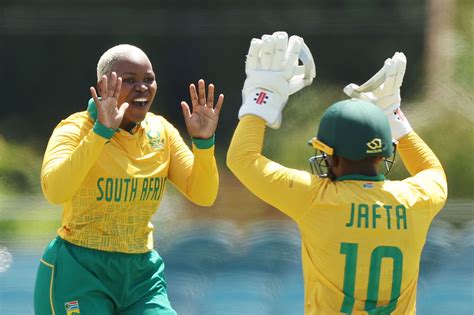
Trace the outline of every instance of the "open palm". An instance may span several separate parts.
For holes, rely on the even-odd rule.
[[[190,136],[194,138],[207,139],[213,136],[217,127],[220,112],[224,98],[224,94],[220,94],[214,108],[214,85],[209,83],[207,96],[206,98],[205,83],[201,78],[198,83],[198,87],[197,91],[195,84],[190,84],[189,88],[192,105],[192,113],[189,105],[182,100],[181,104],[187,130]]]
[[[100,100],[94,87],[90,87],[91,94],[97,107],[98,117],[99,122],[106,127],[113,129],[117,129],[120,125],[123,119],[124,114],[129,105],[128,103],[118,104],[118,99],[121,91],[122,79],[114,72],[112,72],[110,81],[105,74],[99,83],[100,88],[99,91],[101,97]]]

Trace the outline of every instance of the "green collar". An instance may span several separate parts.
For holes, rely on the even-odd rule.
[[[352,174],[348,175],[342,176],[336,179],[336,181],[352,180],[367,181],[383,181],[385,180],[385,176],[383,174],[379,174],[376,176],[368,176],[357,174]]]
[[[90,98],[90,100],[88,102],[88,106],[87,110],[90,116],[93,119],[94,123],[97,119],[97,108],[95,103],[93,99],[94,98]]]

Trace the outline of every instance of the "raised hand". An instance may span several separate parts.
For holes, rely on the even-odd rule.
[[[401,100],[400,88],[402,84],[407,64],[407,57],[401,52],[396,52],[392,58],[386,59],[382,68],[367,81],[360,86],[356,84],[352,83],[346,86],[343,90],[348,96],[371,102],[383,110],[387,117],[391,128],[392,136],[397,141],[413,130],[411,126],[400,108]]]
[[[120,95],[122,82],[122,78],[117,76],[116,72],[112,72],[110,82],[105,74],[103,75],[101,80],[99,83],[100,88],[99,92],[101,97],[100,101],[94,86],[89,89],[97,107],[98,117],[98,122],[107,127],[113,129],[117,129],[121,124],[125,112],[130,105],[126,102],[118,106],[118,99]]]
[[[268,126],[275,129],[280,127],[282,119],[282,112],[290,95],[311,84],[316,75],[316,70],[313,57],[309,49],[301,37],[294,35],[289,38],[286,32],[276,32],[271,35],[264,35],[259,39],[252,39],[247,56],[245,69],[247,76],[242,90],[243,103],[239,111],[239,118],[248,115],[258,116],[266,121]],[[300,67],[298,60],[303,61]]]
[[[189,135],[194,138],[207,139],[213,136],[217,126],[219,115],[224,99],[224,95],[220,94],[214,108],[214,85],[209,83],[207,96],[206,98],[205,83],[202,79],[198,81],[198,88],[196,91],[196,87],[194,84],[190,84],[189,88],[192,105],[192,113],[189,106],[185,101],[181,101],[181,105],[185,122]]]
[[[401,52],[396,52],[392,58],[386,59],[382,68],[373,76],[367,81],[360,86],[356,84],[352,83],[346,86],[343,90],[347,95],[351,97],[369,101],[375,104],[384,110],[388,109],[392,110],[400,106],[401,99],[400,90],[403,80],[407,63],[406,56]]]

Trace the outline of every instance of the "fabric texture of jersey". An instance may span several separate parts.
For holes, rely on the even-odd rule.
[[[447,185],[443,168],[429,147],[413,132],[401,139],[398,146],[402,160],[412,176],[402,181],[389,181],[382,177],[346,176],[335,181],[320,178],[304,171],[287,168],[261,155],[266,121],[254,116],[246,116],[240,122],[234,135],[227,157],[227,165],[245,186],[263,200],[288,215],[298,224],[302,237],[302,260],[305,285],[305,314],[335,314],[340,313],[363,314],[415,314],[416,292],[420,258],[430,224],[447,199]]]
[[[43,193],[52,204],[63,204],[62,224],[57,233],[64,239],[79,246],[107,251],[130,253],[145,253],[153,248],[153,227],[150,220],[160,204],[168,180],[187,198],[198,205],[211,206],[217,196],[218,184],[218,173],[214,153],[214,146],[201,149],[193,143],[192,152],[174,127],[162,117],[148,112],[145,119],[130,132],[120,129],[109,139],[99,134],[93,105],[87,111],[76,113],[59,123],[53,132],[48,144],[43,163],[41,178]]]

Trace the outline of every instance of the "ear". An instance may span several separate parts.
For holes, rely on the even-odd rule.
[[[338,156],[334,155],[333,154],[331,161],[332,159],[332,167],[336,167],[339,166],[340,160],[340,158]]]
[[[382,161],[383,163],[384,157],[382,156],[377,156],[373,161],[374,164],[377,168],[378,166]]]

